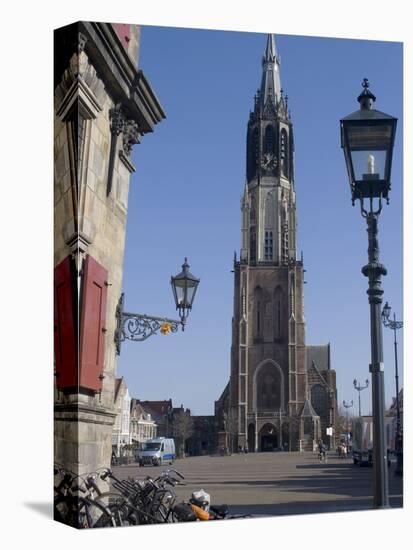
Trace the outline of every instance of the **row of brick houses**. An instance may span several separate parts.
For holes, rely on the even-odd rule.
[[[138,399],[131,398],[124,377],[116,379],[115,383],[114,406],[114,410],[116,415],[112,433],[112,449],[118,457],[125,446],[138,445],[143,443],[148,440],[157,436],[157,423],[150,413],[144,408]]]
[[[213,415],[192,415],[190,410],[183,407],[173,407],[172,399],[156,401],[142,400],[131,398],[124,378],[116,378],[114,407],[116,414],[112,435],[112,448],[118,457],[126,445],[139,445],[154,437],[170,437],[176,439],[178,450],[183,444],[183,453],[187,456],[197,456],[213,454],[219,451],[218,445],[220,420],[219,414]],[[396,418],[396,399],[393,397],[393,403],[386,413],[386,429],[390,448],[395,448]],[[325,417],[320,409],[320,404],[317,400],[318,393],[311,392],[311,402],[306,406],[314,408],[321,418]],[[182,442],[182,428],[178,429],[181,417],[187,417],[187,438]],[[317,370],[314,358],[318,358],[318,364],[322,366],[321,355],[316,357],[320,349],[312,349],[311,368]],[[399,401],[402,420],[403,416],[403,389],[399,394]],[[237,447],[226,440],[226,451],[237,451]],[[319,377],[323,376],[327,371],[323,369],[319,372]],[[230,435],[232,430],[227,425],[227,431]],[[348,431],[352,431],[351,423]],[[324,432],[326,426],[322,425]],[[317,373],[312,372],[312,377]],[[333,442],[330,447],[334,448]]]
[[[124,377],[116,379],[114,400],[115,420],[112,433],[112,449],[118,457],[126,446],[138,446],[155,437],[170,437],[176,440],[178,454],[194,456],[215,453],[217,445],[217,434],[215,416],[192,416],[189,408],[184,408],[182,404],[178,407],[173,406],[172,399],[156,401],[142,400],[131,398]]]

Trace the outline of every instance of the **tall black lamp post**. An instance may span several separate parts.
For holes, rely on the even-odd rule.
[[[362,268],[362,273],[369,279],[368,295],[370,308],[371,358],[370,368],[372,383],[373,426],[373,458],[374,508],[387,508],[389,504],[388,495],[387,450],[385,428],[384,370],[382,342],[381,307],[382,300],[381,277],[387,273],[386,268],[379,262],[378,221],[384,199],[389,202],[390,179],[392,159],[397,119],[372,108],[376,98],[370,90],[368,80],[364,78],[363,89],[358,98],[360,109],[340,120],[341,138],[341,145],[343,149],[349,178],[352,203],[359,199],[362,216],[366,219],[368,238],[368,264]]]
[[[186,257],[182,269],[179,274],[171,278],[171,283],[176,306],[181,320],[174,320],[164,317],[156,317],[138,313],[130,313],[124,311],[124,295],[123,292],[119,300],[116,312],[116,326],[114,339],[116,346],[116,354],[120,354],[121,343],[126,339],[134,341],[142,341],[159,332],[166,334],[171,332],[176,333],[180,325],[184,329],[189,312],[192,308],[196,292],[200,279],[196,277],[189,272],[189,265]]]
[[[353,405],[353,401],[349,402],[351,403],[345,403],[347,402],[343,401],[343,406],[345,407],[346,411],[346,449],[348,454],[349,448],[349,438],[350,440],[349,433],[348,412],[348,409],[352,407]]]
[[[398,362],[397,345],[397,339],[396,332],[403,327],[403,322],[395,320],[397,315],[393,314],[393,320],[390,319],[391,309],[387,301],[382,312],[382,319],[384,326],[389,328],[394,331],[394,342],[395,364],[396,397],[396,435],[395,448],[397,460],[395,475],[403,475],[403,451],[401,427],[400,405],[399,400]]]
[[[361,399],[360,395],[361,391],[369,387],[369,382],[367,378],[365,381],[365,385],[363,386],[355,379],[354,378],[353,383],[354,387],[358,392],[359,413],[359,417],[361,417]]]

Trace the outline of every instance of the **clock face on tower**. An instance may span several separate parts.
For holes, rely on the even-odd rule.
[[[274,169],[277,165],[277,160],[276,156],[272,153],[266,153],[262,156],[261,163],[261,167],[264,169],[269,170]]]

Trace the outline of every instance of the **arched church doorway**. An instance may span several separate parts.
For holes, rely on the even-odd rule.
[[[259,448],[261,452],[268,452],[276,450],[278,447],[278,435],[275,426],[267,422],[259,432]]]
[[[255,450],[255,425],[251,423],[248,427],[248,451],[250,452],[254,452]]]

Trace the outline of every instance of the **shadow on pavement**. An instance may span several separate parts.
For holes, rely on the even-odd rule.
[[[53,519],[53,508],[52,503],[48,502],[23,502],[24,506],[31,509],[40,514],[49,518],[49,519]]]
[[[351,463],[341,465],[333,464],[317,464],[313,465],[297,465],[297,469],[302,471],[303,475],[292,477],[286,477],[281,479],[275,475],[272,479],[244,479],[221,480],[215,484],[209,479],[196,478],[196,483],[211,487],[217,486],[240,487],[244,486],[255,487],[261,491],[266,487],[280,490],[283,494],[287,493],[308,494],[310,499],[296,502],[293,498],[287,503],[269,505],[278,511],[270,513],[278,516],[281,512],[286,514],[326,512],[341,510],[346,511],[364,509],[371,509],[373,504],[373,488],[372,469],[355,466]],[[391,507],[398,508],[403,506],[403,483],[401,478],[394,478],[392,468],[389,472],[389,498]],[[322,496],[337,497],[330,503]],[[311,494],[318,497],[318,500],[311,501]],[[247,508],[243,507],[240,511],[235,513],[244,513]],[[280,512],[284,507],[286,511]]]
[[[264,463],[265,470],[257,469],[258,460],[265,461],[263,456],[254,457],[256,465],[249,471],[250,466],[245,460],[239,461],[237,456],[231,463],[231,469],[211,468],[206,463],[201,470],[195,463],[188,463],[188,471],[181,471],[185,477],[185,489],[181,493],[184,499],[193,491],[202,487],[215,498],[223,499],[220,503],[229,504],[230,514],[251,514],[255,516],[271,516],[373,510],[373,468],[362,468],[349,461],[336,460],[332,455],[328,463],[320,463],[314,455],[299,456],[302,463],[289,465],[291,460],[297,457],[288,457],[284,460],[272,463]],[[389,499],[391,508],[401,508],[403,504],[403,479],[394,476],[394,466],[389,469]]]
[[[257,504],[233,505],[229,507],[230,514],[250,514],[254,517],[267,516],[275,516],[313,514],[362,511],[368,511],[373,509],[373,500],[370,496],[369,498],[356,499],[352,498],[344,499],[340,501],[335,500],[330,503],[317,501],[291,501],[287,503],[269,504]],[[391,508],[402,508],[402,497],[390,496],[389,500]]]

